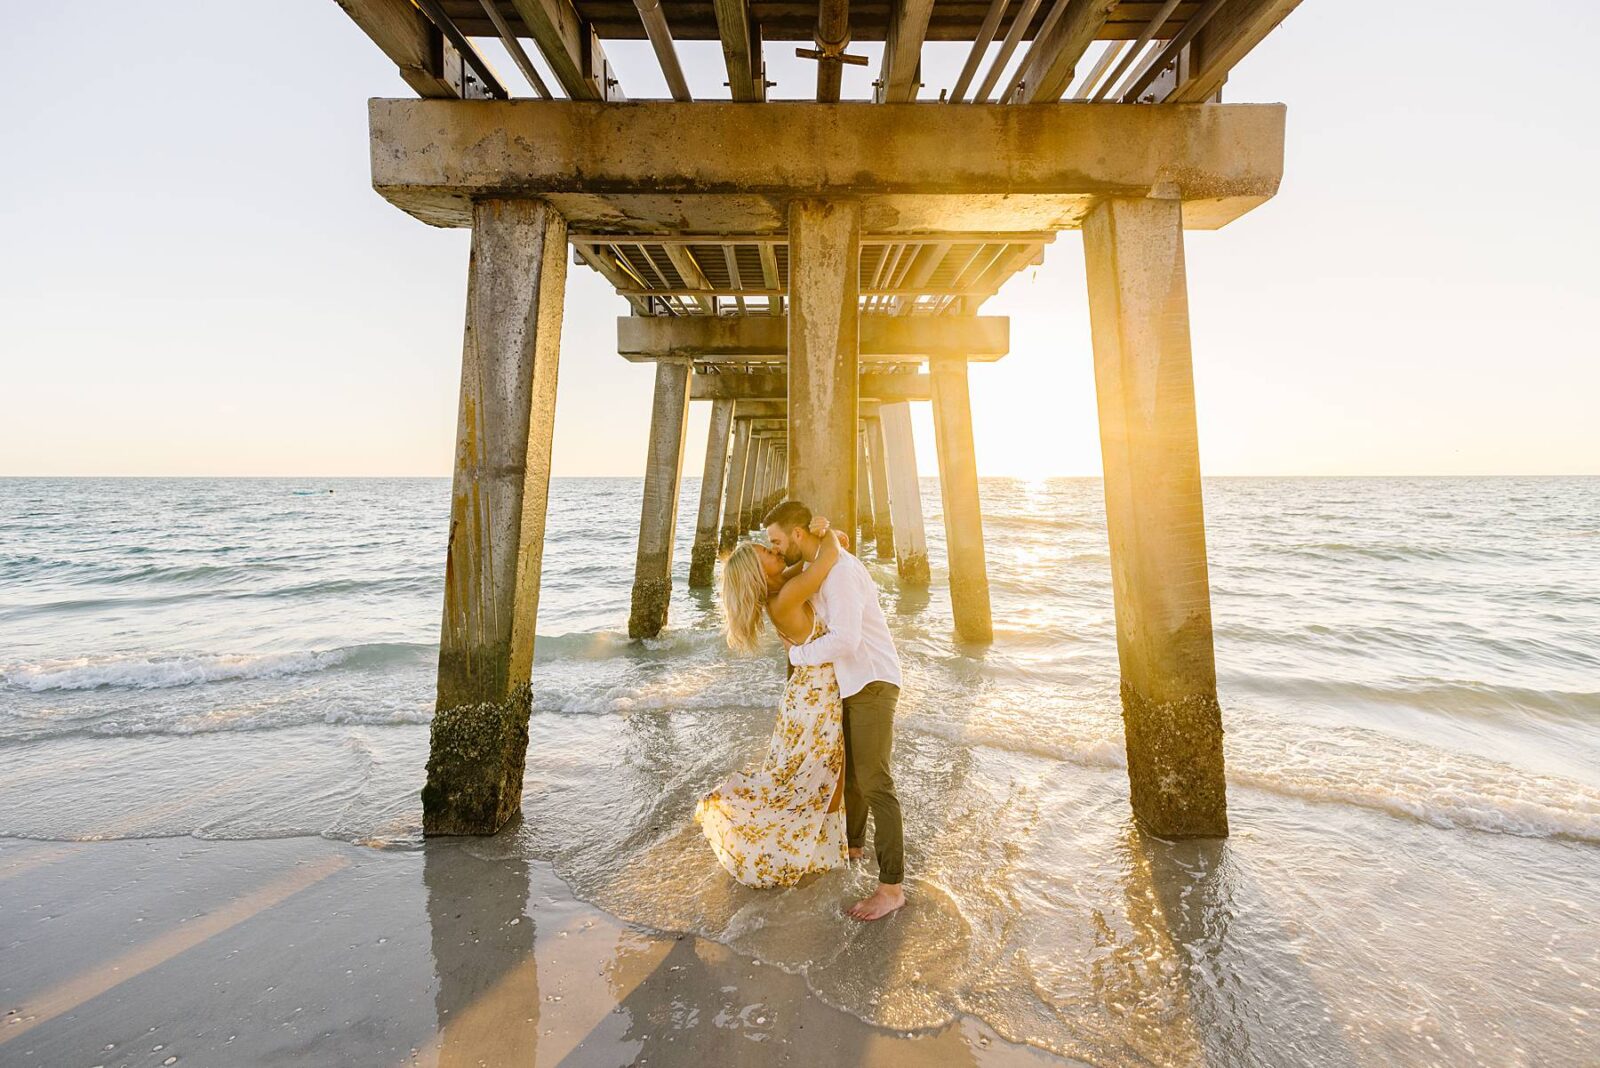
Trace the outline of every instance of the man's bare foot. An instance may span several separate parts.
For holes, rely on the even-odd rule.
[[[906,903],[906,897],[901,886],[897,884],[879,884],[877,890],[871,895],[859,901],[846,911],[851,917],[861,921],[873,921],[888,916]]]
[[[853,861],[862,859],[864,854],[864,847],[848,847],[848,858]]]

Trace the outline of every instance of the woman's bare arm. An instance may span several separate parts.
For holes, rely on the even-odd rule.
[[[838,560],[841,550],[839,542],[835,537],[822,536],[819,554],[811,565],[794,577],[785,582],[774,598],[774,607],[781,612],[810,599],[820,588],[827,575]]]

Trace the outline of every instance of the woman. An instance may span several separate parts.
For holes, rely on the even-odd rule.
[[[809,873],[825,871],[846,862],[846,827],[841,803],[843,766],[842,701],[832,665],[794,668],[784,690],[778,720],[766,754],[758,770],[733,774],[725,783],[698,800],[694,813],[719,861],[739,882],[756,887],[790,886]],[[833,538],[824,537],[817,559],[806,570],[786,570],[782,556],[769,547],[748,542],[738,545],[723,567],[722,592],[728,645],[736,650],[751,651],[756,645],[763,610],[787,646],[813,640],[826,630],[808,602],[837,560],[845,536],[836,531]],[[820,535],[827,530],[826,520],[817,517],[813,528]]]

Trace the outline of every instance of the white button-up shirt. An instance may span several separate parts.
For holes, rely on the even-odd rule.
[[[843,550],[812,601],[813,609],[823,620],[829,631],[814,641],[790,647],[789,658],[795,666],[834,664],[842,698],[853,696],[874,680],[901,686],[901,674],[896,650],[879,603],[877,587],[866,567],[853,555]]]

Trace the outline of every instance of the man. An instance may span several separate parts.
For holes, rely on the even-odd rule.
[[[824,580],[812,603],[828,632],[816,640],[789,648],[789,661],[796,666],[833,663],[843,701],[843,729],[845,749],[844,799],[849,852],[853,860],[862,856],[868,811],[872,816],[880,882],[875,892],[850,907],[848,915],[867,922],[888,916],[904,904],[902,815],[890,770],[894,715],[902,679],[897,654],[878,600],[876,585],[862,562],[845,551]],[[791,566],[814,561],[823,544],[811,527],[813,516],[806,504],[792,500],[779,503],[763,519],[770,544]]]

